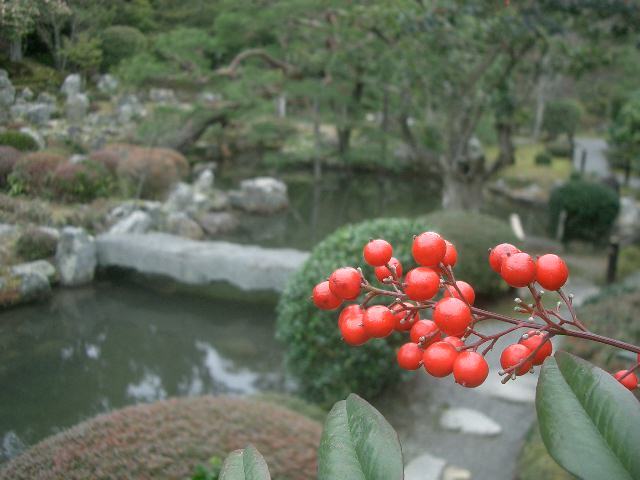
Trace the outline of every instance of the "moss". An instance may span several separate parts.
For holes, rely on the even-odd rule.
[[[316,476],[316,453],[321,433],[321,425],[287,409],[267,403],[239,398],[203,396],[169,400],[126,408],[93,418],[57,435],[47,438],[8,463],[0,471],[0,479],[23,480],[36,478],[43,480],[63,478],[69,480],[128,478],[163,480],[189,477],[197,465],[206,463],[212,456],[223,458],[232,451],[251,443],[262,453],[268,463],[274,480],[305,480]]]

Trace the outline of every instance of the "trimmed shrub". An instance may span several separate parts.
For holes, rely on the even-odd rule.
[[[565,134],[572,139],[579,126],[583,110],[581,106],[577,101],[570,99],[565,99],[556,101],[549,102],[545,111],[542,127],[551,139],[555,139],[558,135]]]
[[[102,33],[102,62],[105,69],[108,69],[117,65],[123,60],[145,50],[147,43],[147,39],[141,31],[133,27],[120,25],[115,25],[105,29]]]
[[[8,184],[8,177],[11,173],[15,165],[22,155],[22,153],[18,150],[13,147],[7,146],[0,146],[0,188],[5,188]]]
[[[547,165],[551,165],[552,161],[552,157],[550,153],[546,152],[541,152],[535,155],[534,161],[536,165],[541,165],[545,166]]]
[[[31,136],[15,130],[9,130],[4,132],[0,132],[0,146],[7,146],[12,147],[20,151],[34,151],[38,150],[38,144]]]
[[[22,232],[16,243],[16,252],[24,261],[32,261],[53,256],[56,252],[57,244],[57,238],[44,230],[39,228],[31,227]]]
[[[566,216],[562,241],[567,242],[571,240],[582,240],[598,244],[606,243],[619,210],[620,204],[617,194],[607,186],[601,184],[574,178],[554,190],[551,195],[549,207],[550,215],[550,231],[555,235],[562,210],[566,212]]]
[[[102,164],[111,174],[116,174],[119,162],[119,158],[114,151],[106,150],[102,150],[94,151],[89,154],[89,160]]]
[[[59,165],[54,172],[51,179],[51,193],[54,199],[71,202],[86,202],[101,197],[107,197],[112,192],[114,183],[112,175],[103,164],[91,160],[87,160],[79,164],[66,163]]]
[[[55,170],[67,160],[61,155],[48,152],[34,152],[21,157],[15,165],[13,171],[9,176],[9,182],[12,194],[48,195],[52,176]]]
[[[492,217],[464,212],[436,212],[425,217],[414,219],[378,219],[340,228],[317,245],[301,269],[291,277],[279,301],[276,337],[286,345],[286,360],[288,368],[297,377],[302,395],[316,403],[327,405],[354,392],[370,399],[403,377],[395,362],[388,362],[395,354],[394,349],[404,339],[397,333],[383,340],[375,340],[357,348],[346,347],[336,326],[337,313],[318,310],[309,299],[313,286],[337,268],[347,265],[361,265],[368,278],[374,278],[372,269],[362,261],[362,247],[371,238],[383,237],[393,244],[395,257],[400,260],[406,272],[415,265],[411,256],[412,235],[428,230],[437,231],[455,243],[459,254],[459,264],[456,268],[456,276],[473,284],[478,293],[489,294],[498,293],[503,286],[498,276],[487,267],[487,250],[501,242],[516,242],[515,238],[506,224]]]
[[[91,478],[128,478],[161,480],[188,478],[196,465],[205,463],[213,456],[223,458],[232,451],[253,444],[264,456],[274,479],[305,480],[316,476],[316,450],[320,442],[321,425],[287,409],[259,401],[225,397],[204,396],[175,399],[130,407],[93,418],[57,435],[47,438],[8,463],[0,472],[0,479],[24,480],[37,478],[41,480],[58,479],[76,480]]]
[[[571,143],[568,140],[558,139],[553,141],[546,144],[546,149],[547,153],[553,157],[572,159],[573,151]]]

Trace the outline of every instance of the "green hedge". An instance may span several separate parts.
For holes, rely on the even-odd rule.
[[[405,337],[395,334],[385,340],[375,340],[357,348],[348,347],[342,342],[337,327],[337,312],[318,311],[309,299],[313,286],[339,267],[347,265],[362,266],[368,278],[374,278],[372,270],[361,259],[363,245],[371,238],[381,237],[391,242],[394,247],[394,254],[402,263],[405,271],[415,266],[410,253],[413,235],[428,230],[437,231],[456,244],[459,255],[455,270],[458,277],[471,283],[480,294],[495,294],[503,288],[498,276],[488,267],[487,250],[500,242],[515,242],[515,238],[505,223],[489,216],[462,212],[436,212],[418,219],[379,219],[342,227],[317,245],[301,269],[290,279],[278,305],[277,338],[286,345],[286,359],[289,370],[298,378],[301,395],[317,403],[329,405],[353,392],[370,399],[401,378],[401,372],[396,366],[394,349]]]
[[[12,147],[20,151],[33,151],[38,150],[38,145],[32,136],[23,133],[15,130],[9,130],[4,132],[0,132],[0,146],[7,146]]]
[[[101,37],[102,41],[102,62],[105,70],[116,66],[124,59],[133,56],[146,48],[147,42],[145,35],[139,30],[133,27],[120,25],[115,25],[105,29],[102,33]]]
[[[550,229],[552,234],[556,234],[561,211],[566,211],[566,218],[564,232],[562,240],[566,242],[572,240],[582,240],[598,244],[603,244],[607,242],[614,222],[620,207],[619,198],[613,190],[604,185],[579,179],[573,179],[553,190],[550,200]]]

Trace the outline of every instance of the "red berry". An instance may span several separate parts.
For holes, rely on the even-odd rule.
[[[395,319],[393,314],[388,307],[381,305],[375,305],[366,309],[363,318],[363,322],[365,330],[370,337],[379,338],[383,338],[391,334],[395,325]]]
[[[341,335],[346,343],[352,346],[358,346],[364,344],[370,338],[366,331],[363,324],[363,316],[350,315],[346,317],[340,326]]]
[[[340,313],[338,320],[338,325],[339,329],[346,320],[347,318],[352,317],[357,317],[361,320],[364,313],[364,309],[359,305],[355,304],[352,304],[345,307]]]
[[[438,330],[437,326],[433,321],[429,320],[418,320],[412,327],[410,333],[410,338],[412,342],[416,343],[420,343],[422,337],[423,338],[428,339],[426,343],[428,345],[432,344],[440,339],[439,335],[437,335]]]
[[[501,274],[506,283],[513,287],[524,287],[536,280],[536,265],[531,256],[526,253],[518,252],[505,258],[502,263]]]
[[[416,343],[406,343],[401,346],[397,353],[397,360],[400,367],[407,370],[415,370],[419,368],[423,358],[423,351]]]
[[[459,337],[453,336],[448,336],[443,339],[443,341],[448,343],[458,349],[459,348],[464,347],[464,343]]]
[[[488,376],[489,371],[489,367],[484,357],[476,352],[466,351],[460,352],[454,363],[453,370],[455,381],[462,386],[470,388],[474,388],[482,384]]]
[[[412,307],[411,303],[406,303],[402,304],[394,304],[391,308],[391,310],[394,314],[395,323],[395,327],[394,327],[396,331],[407,331],[411,329],[414,324],[420,320],[418,311],[415,311],[415,313],[408,315],[409,311],[404,308],[407,307]]]
[[[501,269],[502,263],[504,259],[508,255],[512,255],[521,251],[513,245],[506,243],[502,243],[493,248],[490,253],[489,258],[489,262],[491,267],[496,273],[501,274]]]
[[[455,247],[452,243],[445,239],[446,249],[445,254],[442,260],[442,264],[453,267],[457,261],[457,251]]]
[[[446,251],[446,244],[444,239],[438,234],[434,232],[425,232],[413,238],[412,253],[415,260],[418,264],[425,266],[437,266],[444,258]]]
[[[462,281],[456,281],[456,285],[461,292],[464,298],[469,305],[473,305],[475,300],[475,292],[472,286],[466,282]],[[462,300],[463,299],[455,288],[451,285],[447,285],[445,289],[444,297],[452,297],[457,298]]]
[[[545,290],[554,291],[560,289],[566,282],[569,275],[569,271],[564,261],[559,256],[552,254],[548,254],[540,256],[536,263],[536,280]]]
[[[527,334],[527,338],[519,340],[519,343],[533,351],[542,343],[546,336],[537,330],[530,330]],[[538,350],[533,358],[533,365],[541,365],[547,357],[552,354],[553,348],[551,341],[547,338],[542,347]]]
[[[500,360],[501,366],[505,370],[518,364],[531,354],[531,350],[523,344],[517,343],[519,344],[512,344],[505,348],[501,355]],[[532,367],[532,361],[528,360],[521,366],[517,368],[516,375],[520,376],[530,371]]]
[[[329,286],[332,292],[341,299],[350,300],[357,298],[360,293],[361,287],[361,275],[355,268],[349,267],[344,267],[334,271],[329,278]]]
[[[392,277],[392,273],[387,266],[377,266],[374,271],[378,281],[383,282],[383,280],[389,277]],[[388,264],[395,267],[397,277],[400,278],[403,272],[401,263],[394,257],[391,257]]]
[[[470,324],[472,319],[469,307],[460,299],[449,297],[441,300],[435,305],[432,316],[433,320],[441,331],[448,335],[459,336],[463,335]]]
[[[391,259],[393,250],[390,243],[382,239],[368,241],[363,250],[363,255],[366,262],[372,266],[377,267],[386,265]]]
[[[614,376],[623,386],[630,390],[633,390],[638,387],[638,379],[635,373],[631,372],[628,376],[627,374],[624,379],[620,380],[620,378],[626,374],[628,370],[621,370],[616,372]]]
[[[452,373],[454,364],[459,354],[454,346],[449,343],[443,341],[439,341],[429,346],[425,351],[422,359],[425,370],[430,374],[436,377],[444,377]]]
[[[428,267],[418,267],[411,270],[405,275],[405,292],[410,300],[421,301],[430,299],[436,295],[440,287],[440,277],[434,270]]]
[[[335,309],[341,305],[342,300],[333,293],[330,289],[328,281],[324,281],[316,285],[313,289],[312,296],[314,304],[320,309],[325,310],[331,310]]]

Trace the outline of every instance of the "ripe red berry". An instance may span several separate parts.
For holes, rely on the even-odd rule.
[[[446,244],[444,239],[438,234],[434,232],[425,232],[413,238],[412,253],[415,260],[418,264],[425,266],[437,266],[444,258],[446,251]]]
[[[419,368],[423,358],[423,351],[416,343],[406,343],[401,346],[397,353],[397,360],[400,367],[407,370],[415,370]]]
[[[387,266],[377,266],[374,271],[378,281],[383,282],[383,280],[389,277],[392,277],[392,273]],[[401,263],[394,257],[391,257],[388,264],[395,267],[397,277],[400,278],[402,275],[403,271]]]
[[[472,286],[466,282],[462,281],[456,281],[456,285],[461,292],[464,298],[469,305],[473,305],[475,300],[475,292]],[[445,290],[444,297],[452,297],[457,298],[462,300],[463,299],[455,288],[450,285],[446,285]]]
[[[342,309],[339,315],[338,320],[338,325],[339,329],[346,320],[347,318],[352,317],[356,317],[361,320],[364,313],[364,309],[359,305],[355,304],[351,304]]]
[[[533,351],[545,340],[543,346],[538,350],[533,358],[533,365],[541,365],[547,357],[552,354],[553,348],[551,341],[538,330],[530,330],[527,334],[527,339],[523,338],[518,342]]]
[[[318,284],[313,288],[312,297],[314,303],[319,309],[326,310],[333,310],[340,306],[342,300],[331,291],[327,280]]]
[[[429,320],[418,320],[412,327],[410,333],[410,338],[412,342],[416,343],[420,343],[421,338],[428,339],[425,345],[429,345],[439,340],[441,336],[437,335],[438,330],[437,326],[433,321]]]
[[[395,319],[393,314],[388,307],[381,305],[375,305],[366,309],[363,318],[363,322],[365,330],[370,337],[379,338],[383,338],[391,334],[395,325]]]
[[[403,308],[413,306],[409,303],[405,303],[403,304],[395,304],[391,307],[391,311],[394,313],[395,325],[394,327],[396,331],[407,331],[411,329],[414,324],[420,320],[418,310],[411,314]]]
[[[377,267],[386,265],[391,259],[393,250],[390,243],[382,239],[368,241],[363,250],[363,255],[366,262],[372,266]]]
[[[434,377],[444,377],[452,373],[453,369],[454,363],[459,354],[454,346],[449,343],[443,341],[439,341],[429,346],[425,351],[422,359],[425,370]]]
[[[616,372],[614,376],[623,386],[630,390],[633,390],[638,387],[638,378],[635,373],[631,373],[627,375],[621,380],[619,379],[627,373],[627,370],[621,370]]]
[[[467,328],[470,324],[472,319],[470,310],[463,300],[451,297],[440,300],[435,306],[432,315],[433,320],[441,331],[448,335],[459,336],[463,335]]]
[[[496,273],[500,274],[503,260],[509,255],[515,254],[521,251],[513,245],[508,243],[502,243],[493,248],[490,253],[489,258],[489,262],[491,267]]]
[[[405,292],[410,300],[421,301],[433,298],[437,293],[440,287],[440,277],[434,270],[428,267],[418,267],[411,270],[405,275]]]
[[[453,370],[455,381],[462,386],[470,388],[474,388],[482,384],[488,376],[489,371],[489,367],[484,357],[476,352],[468,351],[464,351],[459,354],[454,363]]]
[[[569,275],[569,271],[566,264],[559,256],[552,254],[546,254],[539,257],[536,263],[536,280],[545,290],[554,291],[560,289],[566,282]]]
[[[366,331],[363,324],[363,315],[348,315],[340,325],[340,331],[343,339],[349,346],[358,346],[364,344],[370,338]]]
[[[341,299],[350,300],[357,298],[361,290],[361,275],[355,268],[349,267],[344,267],[334,271],[329,278],[329,286],[332,292]]]
[[[501,274],[506,283],[513,287],[524,287],[536,280],[536,265],[531,256],[523,252],[519,252],[505,258],[502,263]]]
[[[455,247],[452,243],[445,239],[446,249],[445,254],[441,262],[445,265],[453,267],[457,261],[457,251]]]
[[[519,344],[512,344],[505,348],[500,357],[500,362],[503,369],[508,369],[518,364],[531,354],[531,350],[523,344],[517,343]],[[532,367],[532,361],[528,360],[521,366],[516,369],[516,375],[520,376],[530,371]]]
[[[463,347],[464,347],[464,343],[459,337],[453,336],[448,336],[443,339],[443,341],[448,343],[455,347],[457,349]]]

